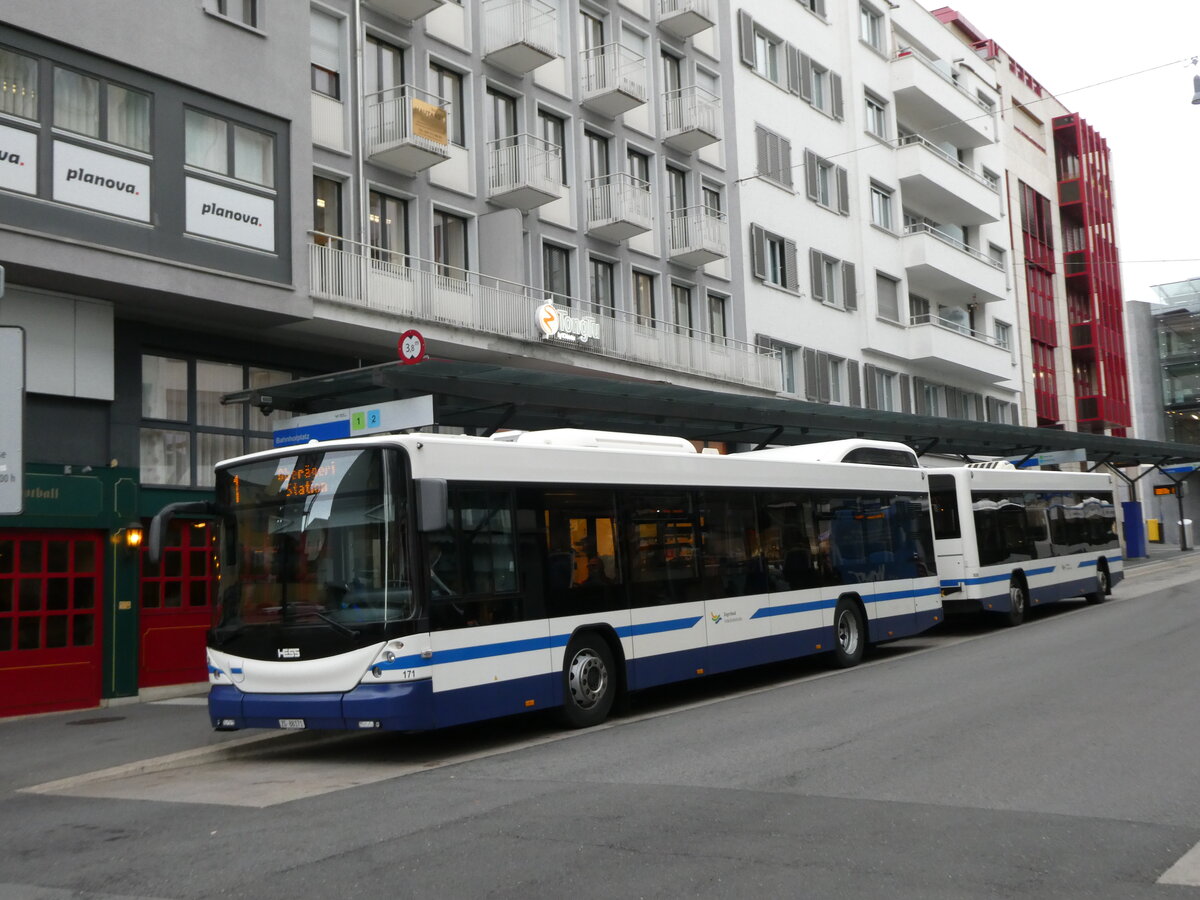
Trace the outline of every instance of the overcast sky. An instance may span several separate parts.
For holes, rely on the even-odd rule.
[[[1120,254],[1125,300],[1154,300],[1150,286],[1200,276],[1200,105],[1192,106],[1193,78],[1200,70],[1190,59],[1200,55],[1200,0],[991,0],[918,0],[930,10],[949,5],[1000,46],[1070,110],[1077,112],[1106,139],[1112,155]]]

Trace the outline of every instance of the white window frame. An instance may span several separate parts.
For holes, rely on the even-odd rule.
[[[874,226],[895,234],[894,197],[894,191],[878,182],[872,180],[870,184],[871,208],[871,221]]]
[[[882,14],[872,7],[865,3],[860,5],[860,25],[859,36],[861,41],[880,53],[885,53],[883,38],[884,32],[884,20]]]
[[[869,90],[864,92],[864,105],[866,125],[865,129],[868,133],[885,141],[889,139],[888,115],[887,102]]]

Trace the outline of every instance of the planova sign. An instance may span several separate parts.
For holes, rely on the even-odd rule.
[[[275,252],[275,201],[270,198],[191,177],[186,179],[186,229],[188,233],[270,252]]]
[[[0,189],[4,189],[27,194],[37,194],[37,153],[38,139],[34,133],[6,126],[0,125]]]
[[[117,216],[147,222],[150,218],[150,169],[148,165],[86,148],[63,141],[55,141],[53,145],[54,158],[53,197],[57,201]]]

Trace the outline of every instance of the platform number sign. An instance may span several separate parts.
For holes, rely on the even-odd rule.
[[[426,353],[426,348],[423,336],[417,330],[408,330],[399,337],[398,350],[399,359],[402,364],[414,364],[424,360]]]

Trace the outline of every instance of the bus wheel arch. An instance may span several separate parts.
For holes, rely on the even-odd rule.
[[[618,695],[624,693],[624,660],[616,634],[609,626],[581,628],[575,631],[568,642],[563,660],[562,679],[562,719],[572,728],[587,728],[602,723],[608,716]]]
[[[1112,592],[1111,578],[1106,560],[1102,558],[1098,560],[1094,589],[1084,595],[1087,602],[1091,604],[1097,604],[1103,602]]]
[[[839,668],[849,668],[858,664],[863,657],[868,639],[866,610],[861,597],[853,593],[845,593],[838,598],[833,617],[833,655],[834,665]]]
[[[1012,573],[1009,586],[1009,610],[1003,614],[1005,624],[1011,628],[1022,624],[1028,611],[1030,601],[1028,583],[1023,571],[1017,570]]]

